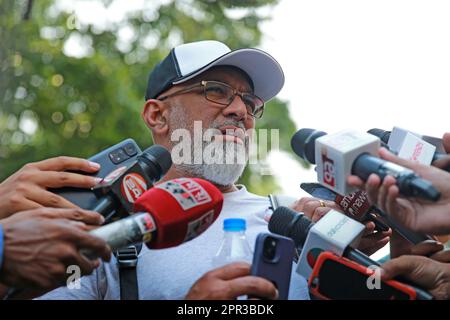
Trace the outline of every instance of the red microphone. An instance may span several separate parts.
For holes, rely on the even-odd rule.
[[[113,251],[117,250],[130,245],[145,242],[150,249],[159,249],[177,246],[198,236],[206,230],[217,218],[221,211],[223,203],[223,196],[220,190],[208,181],[196,178],[179,178],[160,183],[149,190],[136,200],[134,207],[134,214],[126,218],[109,224],[91,231],[90,233],[105,240]]]
[[[196,237],[205,231],[217,218],[221,211],[223,203],[223,196],[220,190],[208,181],[196,178],[180,178],[167,181],[159,184],[142,195],[135,203],[134,211],[138,212],[143,211],[147,212],[154,218],[157,230],[156,238],[146,244],[148,247],[154,249],[173,247],[190,240]]]

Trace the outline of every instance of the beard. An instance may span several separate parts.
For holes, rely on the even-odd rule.
[[[208,149],[212,150],[211,154],[204,154],[205,161],[199,165],[192,162],[188,164],[184,163],[176,165],[176,168],[179,173],[204,179],[216,185],[223,186],[228,186],[235,183],[241,177],[246,165],[246,161],[242,161],[243,157],[245,160],[245,146],[229,141],[224,142],[220,141],[213,141],[208,143],[204,143],[202,152]],[[193,155],[195,151],[193,145],[192,150]]]
[[[190,147],[191,160],[182,163],[174,164],[175,169],[180,175],[200,178],[208,181],[218,186],[229,186],[235,183],[240,177],[245,169],[248,158],[249,142],[249,137],[245,135],[244,144],[237,143],[232,141],[225,141],[213,138],[212,141],[202,141],[201,147],[191,142]],[[193,123],[187,123],[183,107],[179,106],[173,106],[170,117],[170,137],[174,130],[182,128],[188,130],[191,134],[192,139],[194,127]],[[232,119],[228,119],[221,123],[214,122],[210,125],[210,129],[217,129],[223,126],[235,126],[245,131],[243,123]],[[201,163],[195,163],[194,158],[195,153],[203,155]],[[200,147],[201,150],[195,150]]]

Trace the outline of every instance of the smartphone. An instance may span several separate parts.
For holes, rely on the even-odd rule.
[[[292,239],[273,234],[265,233],[260,233],[256,240],[255,249],[251,271],[252,275],[264,278],[272,282],[278,290],[279,294],[279,300],[287,300],[288,298],[291,275],[292,267],[295,251],[295,246]]]
[[[416,300],[417,294],[414,289],[400,282],[393,280],[386,281],[376,280],[376,275],[375,271],[358,264],[346,258],[337,256],[330,252],[325,251],[319,255],[308,283],[311,294],[320,299],[329,300]]]
[[[332,201],[339,205],[346,215],[360,222],[371,221],[375,223],[375,230],[384,232],[389,230],[389,226],[373,213],[374,212],[378,213],[379,211],[375,206],[371,206],[364,192],[356,192],[344,197],[325,187],[317,183],[303,183],[299,186],[305,191],[314,197],[325,200]]]
[[[391,228],[400,234],[404,238],[413,244],[417,244],[426,240],[433,240],[432,236],[411,231],[404,227],[393,219],[388,215],[375,206],[371,206],[365,192],[358,191],[344,197],[328,189],[317,183],[302,183],[301,188],[313,196],[321,199],[333,201],[340,206],[346,215],[360,222],[371,221],[375,223],[375,230],[383,232],[387,231]]]
[[[129,138],[118,143],[108,148],[89,158],[88,160],[98,163],[102,166],[99,171],[93,174],[87,174],[83,172],[76,172],[78,173],[103,178],[116,169],[123,166],[126,166],[136,160],[137,156],[142,153],[142,151],[134,140]],[[49,190],[63,197],[78,206],[84,209],[90,210],[94,208],[98,201],[97,197],[92,190],[88,189],[69,187],[62,188],[54,189]]]

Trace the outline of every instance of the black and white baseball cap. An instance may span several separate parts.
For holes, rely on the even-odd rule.
[[[145,98],[145,100],[157,98],[163,92],[170,88],[171,86],[185,82],[213,67],[218,66],[233,66],[242,70],[249,76],[253,83],[254,93],[264,101],[267,101],[277,95],[284,85],[284,75],[281,67],[277,61],[271,56],[262,50],[251,48],[247,48],[231,51],[229,47],[222,43],[217,41],[207,40],[179,45],[171,50],[167,57],[158,64],[150,73]]]

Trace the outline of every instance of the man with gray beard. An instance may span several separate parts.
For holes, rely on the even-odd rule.
[[[253,248],[257,235],[262,232],[268,232],[267,223],[264,218],[269,211],[269,198],[249,193],[243,185],[235,185],[243,172],[248,159],[252,132],[255,127],[255,121],[262,116],[265,103],[276,95],[284,85],[283,71],[274,58],[259,49],[241,49],[232,51],[225,45],[216,41],[201,41],[177,46],[150,73],[142,116],[152,134],[154,142],[171,150],[174,164],[165,177],[164,181],[181,177],[196,177],[210,181],[220,189],[224,196],[224,203],[220,216],[209,229],[196,238],[177,247],[160,250],[150,250],[143,246],[138,258],[137,273],[139,299],[235,299],[240,296],[246,295],[275,300],[278,293],[272,283],[262,278],[250,276],[250,266],[246,263],[235,263],[213,270],[212,259],[218,250],[223,237],[223,220],[229,218],[242,218],[246,220],[247,228],[246,233],[249,244]],[[117,261],[113,258],[110,263],[104,263],[91,275],[81,279],[81,289],[75,290],[60,288],[40,298],[43,299],[121,299]],[[309,299],[306,280],[292,272],[289,299]],[[201,131],[199,140],[197,131]]]

